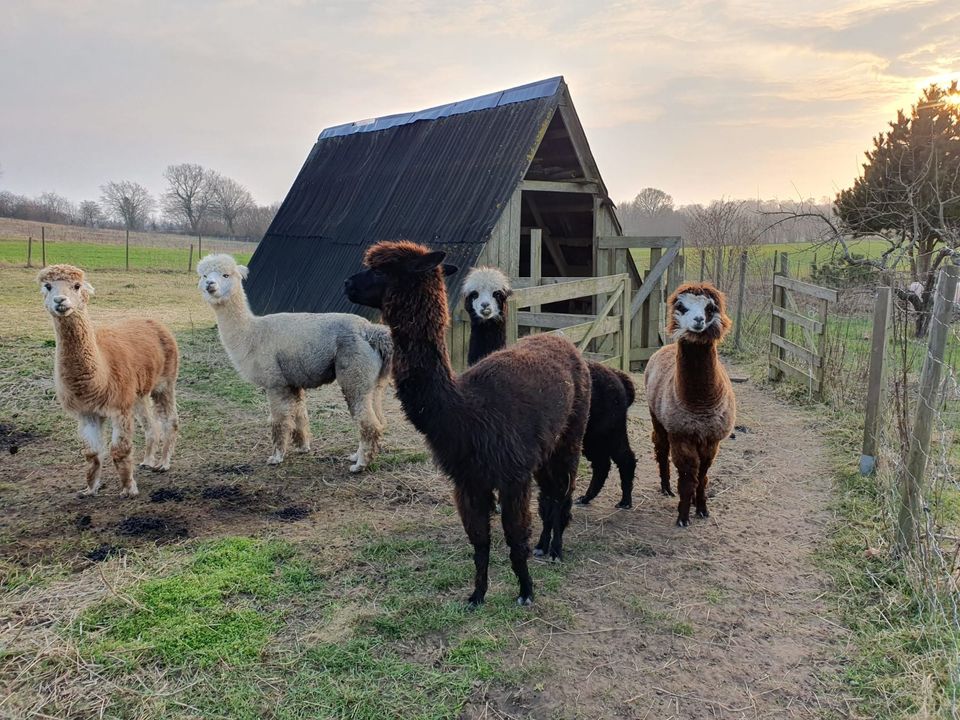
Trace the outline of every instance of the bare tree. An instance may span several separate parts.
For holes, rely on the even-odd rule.
[[[75,209],[72,203],[65,197],[54,192],[44,192],[36,199],[36,204],[40,210],[42,216],[42,220],[46,222],[67,223],[71,222],[75,213]]]
[[[230,178],[217,174],[212,181],[213,204],[218,214],[225,224],[230,235],[236,235],[235,227],[238,219],[255,204],[252,195],[242,184]]]
[[[712,269],[713,281],[722,288],[733,281],[737,260],[741,253],[757,243],[762,233],[760,218],[750,207],[748,201],[718,200],[707,206],[693,205],[684,207],[685,225],[684,237],[706,257],[708,266]]]
[[[634,209],[640,216],[649,217],[654,217],[674,210],[674,202],[672,197],[664,191],[657,188],[648,187],[641,190],[637,195],[632,202]]]
[[[197,164],[183,163],[168,166],[164,172],[164,177],[167,181],[168,188],[163,197],[163,209],[172,220],[186,223],[194,234],[199,232],[202,223],[213,201],[213,183],[216,175]]]
[[[88,200],[80,203],[78,211],[78,220],[81,225],[88,227],[97,227],[101,222],[103,218],[103,214],[99,205],[96,201]]]
[[[101,204],[106,215],[123,224],[126,229],[131,230],[142,228],[150,214],[156,207],[156,202],[145,187],[133,181],[112,181],[101,186]]]

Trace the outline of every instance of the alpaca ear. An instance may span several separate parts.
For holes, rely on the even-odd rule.
[[[452,264],[444,263],[442,267],[443,267],[444,275],[446,276],[450,276],[458,272],[459,268],[458,266]]]
[[[407,259],[403,264],[403,270],[412,273],[422,273],[427,272],[439,266],[447,254],[442,251],[435,251],[424,255],[421,255]]]
[[[90,283],[85,281],[83,284],[84,287],[90,295],[94,295],[95,293],[95,289]]]
[[[244,281],[248,277],[249,271],[247,267],[243,265],[238,265],[236,268],[237,272]]]

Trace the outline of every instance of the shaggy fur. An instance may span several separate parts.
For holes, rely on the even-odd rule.
[[[265,389],[270,405],[273,452],[267,460],[268,464],[279,464],[284,458],[291,440],[298,451],[309,451],[311,438],[304,390],[338,381],[351,414],[359,426],[360,440],[357,452],[351,458],[350,472],[359,472],[375,458],[385,425],[382,407],[383,392],[388,380],[393,346],[388,329],[356,315],[337,313],[318,314],[286,313],[258,316],[252,315],[242,284],[247,275],[247,268],[238,264],[229,255],[209,255],[198,263],[199,289],[216,314],[221,341],[235,369],[245,380]]]
[[[122,496],[136,496],[138,491],[131,460],[135,415],[145,430],[146,446],[142,466],[161,471],[169,470],[178,428],[178,420],[175,391],[179,360],[177,344],[169,329],[150,319],[129,320],[107,327],[94,329],[88,315],[87,306],[94,291],[79,268],[68,265],[53,265],[43,269],[37,277],[47,310],[51,314],[56,335],[55,385],[57,396],[64,409],[78,419],[78,431],[85,446],[87,488],[80,495],[95,495],[101,484],[102,427],[107,418],[112,424],[111,456],[119,474]]]
[[[679,504],[677,526],[689,526],[689,510],[694,498],[698,517],[709,517],[706,503],[707,473],[717,453],[720,441],[728,436],[734,427],[736,411],[735,397],[729,377],[719,361],[716,346],[728,333],[732,323],[725,313],[725,295],[708,283],[682,285],[671,296],[667,304],[671,315],[667,328],[677,341],[658,350],[649,361],[645,373],[646,394],[653,426],[652,438],[661,481],[661,492],[671,497],[669,460],[671,456],[678,472]]]
[[[351,301],[380,309],[395,338],[394,379],[403,410],[416,429],[424,434],[439,467],[453,479],[455,502],[474,551],[475,581],[470,605],[482,604],[486,593],[490,543],[490,516],[496,490],[502,506],[502,523],[519,589],[518,603],[531,604],[534,591],[528,568],[530,475],[534,475],[540,488],[539,511],[544,526],[535,550],[558,560],[562,557],[562,534],[569,521],[581,443],[587,420],[590,397],[589,373],[579,351],[565,339],[546,335],[526,339],[485,359],[457,377],[451,368],[444,335],[450,320],[442,272],[456,272],[456,268],[441,265],[445,254],[408,241],[378,243],[368,250],[365,261],[368,268],[347,279],[346,292]]]
[[[615,507],[632,508],[632,492],[636,463],[636,458],[629,444],[627,432],[627,411],[635,398],[635,387],[630,377],[624,373],[597,362],[587,361],[592,387],[589,417],[583,441],[583,454],[591,462],[592,478],[587,492],[576,500],[578,504],[587,505],[597,496],[604,486],[612,461],[617,465],[621,481],[621,498]],[[468,353],[469,365],[506,346],[507,297],[513,292],[508,279],[499,269],[482,267],[471,270],[464,282],[462,290],[464,306],[471,318],[471,334]]]

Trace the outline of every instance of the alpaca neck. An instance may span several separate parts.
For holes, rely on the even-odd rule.
[[[676,385],[679,398],[689,408],[706,408],[715,406],[723,394],[723,385],[721,379],[722,372],[715,342],[698,343],[681,340],[677,343]]]
[[[82,391],[86,396],[92,390],[96,390],[107,383],[94,331],[85,307],[65,317],[53,319],[56,336],[56,368],[60,383],[64,389],[75,394]]]
[[[253,337],[250,331],[256,318],[251,311],[245,294],[241,288],[237,288],[222,302],[212,306],[217,317],[218,329],[223,344],[231,360],[236,368],[238,359],[246,356],[253,348]]]
[[[471,366],[488,355],[506,346],[506,320],[505,316],[500,319],[482,322],[471,317],[471,333],[468,351],[468,362]]]
[[[405,297],[402,305],[384,310],[384,319],[390,327],[394,345],[393,372],[397,395],[409,420],[419,432],[423,433],[434,447],[443,447],[454,428],[462,426],[465,402],[450,364],[445,337],[448,318],[442,282],[439,289],[412,291],[410,297]]]

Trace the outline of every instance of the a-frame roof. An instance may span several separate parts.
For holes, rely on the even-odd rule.
[[[249,295],[254,312],[361,312],[342,294],[343,279],[359,269],[366,246],[383,239],[410,239],[448,252],[449,261],[465,269],[475,263],[515,188],[524,177],[554,115],[560,110],[587,180],[601,182],[561,76],[503,91],[418,112],[390,116],[326,128],[320,135],[250,263]],[[462,272],[451,280],[451,292],[456,292]]]

